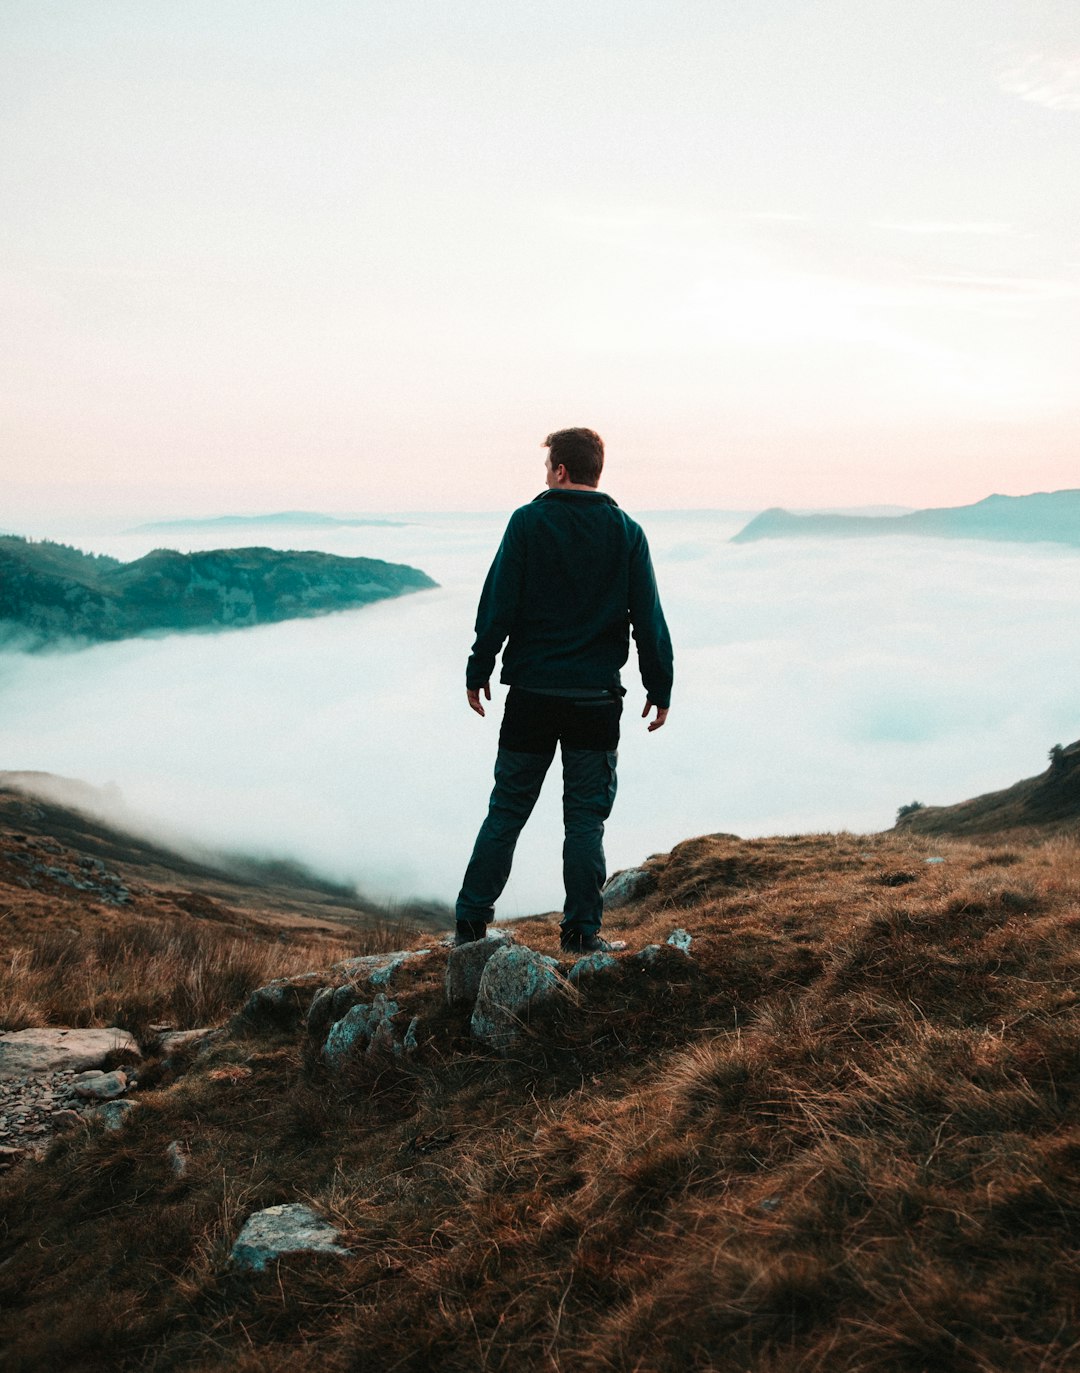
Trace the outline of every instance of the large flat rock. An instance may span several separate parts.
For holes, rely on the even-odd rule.
[[[9,1079],[52,1070],[80,1071],[85,1069],[101,1067],[109,1053],[120,1050],[134,1058],[141,1057],[137,1043],[129,1033],[116,1027],[88,1028],[39,1027],[0,1034],[0,1079]]]

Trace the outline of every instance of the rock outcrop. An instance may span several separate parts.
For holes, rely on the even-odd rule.
[[[417,1017],[412,1019],[403,1037],[399,1039],[393,1022],[399,1011],[398,1003],[389,999],[380,991],[370,1004],[354,1004],[342,1018],[331,1025],[322,1052],[323,1058],[330,1070],[339,1071],[351,1060],[362,1054],[370,1056],[382,1053],[394,1055],[416,1048]]]

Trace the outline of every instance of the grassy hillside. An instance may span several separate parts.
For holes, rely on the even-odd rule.
[[[449,913],[415,906],[395,912],[293,864],[218,854],[185,855],[131,833],[103,816],[124,811],[110,791],[46,774],[0,772],[0,1031],[45,1024],[122,1025],[142,1036],[156,1020],[191,1026],[225,1019],[251,987],[288,971],[299,961],[331,962],[361,945],[367,952],[396,946],[396,941],[446,927]]]
[[[690,960],[668,949],[648,968],[632,957],[536,1012],[516,1053],[502,1060],[469,1039],[467,1013],[443,1005],[444,948],[401,968],[392,987],[404,1019],[420,1015],[419,1048],[412,1058],[360,1058],[342,1080],[329,1078],[302,1027],[234,1027],[184,1070],[151,1064],[140,1073],[140,1106],[114,1134],[94,1128],[61,1137],[44,1160],[0,1179],[0,1330],[8,1369],[361,1370],[564,1370],[568,1373],[823,1370],[868,1373],[1071,1369],[1080,1348],[1080,1018],[1080,841],[1075,834],[976,843],[897,832],[881,836],[819,835],[744,842],[724,835],[694,839],[653,860],[655,891],[608,922],[635,950],[683,925],[694,937]],[[308,1200],[342,1229],[352,1257],[288,1256],[255,1276],[231,1270],[227,1254],[245,1217],[262,1206]],[[515,925],[517,938],[555,954],[554,919]],[[178,1179],[165,1153],[172,1140],[188,1148],[190,1168]],[[297,974],[313,966],[308,948],[291,963]]]
[[[1050,765],[1041,775],[1020,781],[1009,787],[951,805],[919,805],[913,809],[905,807],[896,828],[924,835],[948,834],[961,835],[994,834],[1034,827],[1043,832],[1056,829],[1074,833],[1080,821],[1080,740],[1065,747],[1057,745],[1050,752]]]
[[[90,641],[115,640],[142,633],[215,628],[235,628],[327,613],[435,586],[430,577],[414,568],[373,559],[341,557],[320,552],[288,552],[265,548],[233,548],[186,554],[160,548],[131,563],[84,553],[64,545],[0,535],[0,625],[13,626],[40,644],[62,639]]]

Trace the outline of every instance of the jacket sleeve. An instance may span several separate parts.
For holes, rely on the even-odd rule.
[[[525,549],[519,521],[516,515],[511,518],[485,581],[478,608],[475,629],[476,637],[466,669],[466,684],[468,689],[477,690],[489,681],[494,669],[496,658],[515,623],[521,598],[525,567]]]
[[[642,681],[650,701],[655,705],[665,708],[669,707],[673,678],[673,654],[669,632],[661,606],[647,541],[642,532],[631,552],[629,586],[629,610]]]

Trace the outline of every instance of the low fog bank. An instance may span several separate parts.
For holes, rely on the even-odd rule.
[[[676,648],[676,692],[666,729],[647,736],[640,714],[644,699],[633,658],[628,666],[619,796],[608,834],[609,866],[629,865],[694,834],[725,829],[745,836],[810,830],[886,828],[900,803],[955,801],[1040,771],[1048,746],[1080,735],[1074,685],[1080,674],[1080,555],[1060,549],[912,540],[880,544],[728,543],[742,517],[667,511],[644,517]],[[440,581],[440,589],[348,612],[238,632],[111,643],[69,655],[0,654],[0,767],[47,771],[118,787],[129,810],[200,847],[296,860],[377,898],[453,900],[489,791],[503,687],[482,721],[464,704],[463,673],[479,586],[504,524],[502,515],[411,516],[403,527],[315,530],[305,546],[411,563]],[[551,910],[560,904],[560,789],[555,769],[523,841],[501,914]],[[127,558],[148,551],[146,535],[88,539],[83,546]]]

